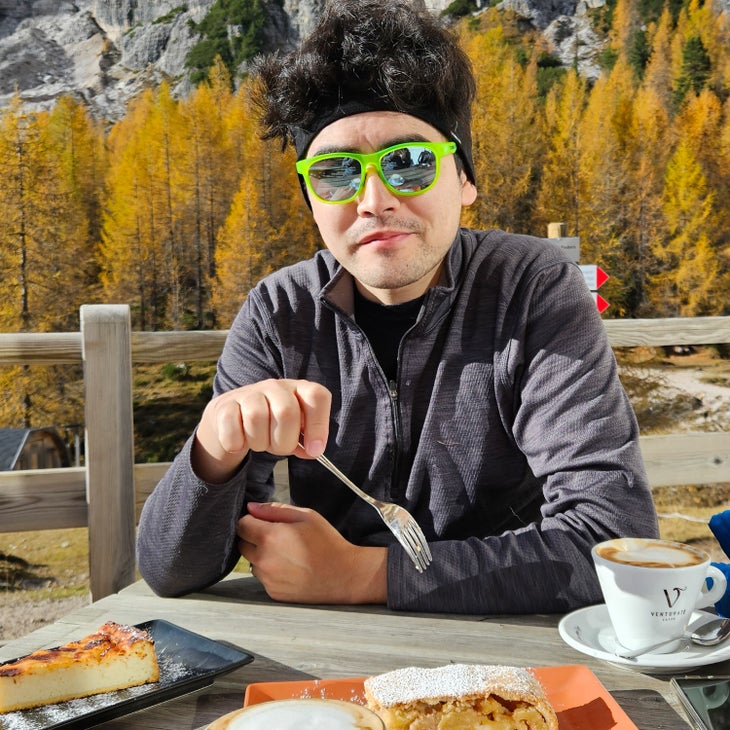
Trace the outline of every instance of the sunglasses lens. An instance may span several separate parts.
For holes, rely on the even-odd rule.
[[[439,160],[443,155],[452,154],[456,151],[456,143],[408,143],[394,146],[380,152],[365,154],[329,154],[297,162],[297,171],[306,177],[310,189],[320,201],[332,203],[345,203],[353,201],[360,191],[364,177],[363,165],[367,171],[375,166],[381,179],[392,193],[399,195],[417,195],[430,189],[436,183],[439,167]]]
[[[384,178],[390,188],[396,193],[407,194],[422,192],[431,186],[435,181],[437,169],[437,161],[436,156],[432,150],[416,145],[408,145],[392,151],[383,156],[380,163]]]
[[[324,201],[331,202],[344,202],[350,200],[357,194],[361,180],[361,165],[359,161],[350,157],[331,157],[316,162],[310,166],[308,172],[310,185],[317,196]]]

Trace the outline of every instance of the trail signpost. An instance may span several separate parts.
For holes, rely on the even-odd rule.
[[[593,264],[587,265],[579,265],[579,266],[589,289],[592,293],[598,309],[599,313],[603,312],[609,307],[609,302],[602,297],[597,291],[609,278],[608,274],[597,265]]]
[[[610,305],[597,291],[609,279],[609,275],[596,264],[579,264],[587,285],[592,294],[599,313],[603,313]],[[565,223],[549,223],[548,228],[548,237],[565,252],[569,259],[578,265],[580,254],[580,237],[565,237],[567,227]]]

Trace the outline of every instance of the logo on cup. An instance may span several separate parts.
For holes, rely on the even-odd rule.
[[[664,589],[663,591],[668,607],[671,608],[677,603],[681,596],[682,592],[686,590],[686,586],[682,587],[676,587],[669,589]]]

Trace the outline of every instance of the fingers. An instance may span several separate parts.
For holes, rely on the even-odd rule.
[[[320,522],[324,519],[311,509],[297,507],[289,504],[276,502],[260,503],[251,502],[247,506],[248,513],[239,519],[236,525],[236,532],[238,539],[238,549],[242,556],[251,563],[255,564],[262,551],[266,551],[274,537],[271,528],[272,524],[277,523],[290,525],[310,521]]]
[[[306,603],[322,603],[385,602],[387,586],[387,547],[360,547],[348,542],[330,523],[316,511],[280,503],[248,503],[248,513],[237,521],[238,547],[253,568],[252,572],[273,600]]]
[[[329,390],[319,384],[304,380],[271,379],[239,388],[221,395],[211,401],[206,408],[197,435],[199,441],[210,456],[231,463],[230,455],[236,455],[239,463],[248,450],[265,451],[279,455],[295,454],[301,433],[303,435],[306,454],[314,458],[323,452],[328,438],[331,398]]]
[[[248,514],[260,521],[286,523],[290,524],[307,520],[312,513],[310,509],[299,507],[285,503],[278,502],[258,503],[252,502],[248,504]]]
[[[308,456],[315,458],[324,452],[329,433],[329,420],[331,405],[331,395],[330,391],[320,386],[310,387],[316,385],[303,380],[304,385],[296,390],[303,418],[301,425],[302,442]]]

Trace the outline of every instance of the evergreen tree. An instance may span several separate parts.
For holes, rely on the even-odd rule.
[[[207,79],[209,70],[215,63],[216,58],[220,58],[232,76],[236,72],[241,64],[249,60],[263,50],[266,15],[262,0],[216,0],[203,20],[193,28],[202,34],[202,38],[189,52],[185,64],[191,71],[191,79],[195,84]]]
[[[690,91],[698,95],[706,85],[711,73],[711,63],[703,42],[699,36],[691,36],[683,46],[681,73],[676,83],[675,102],[679,105]]]

